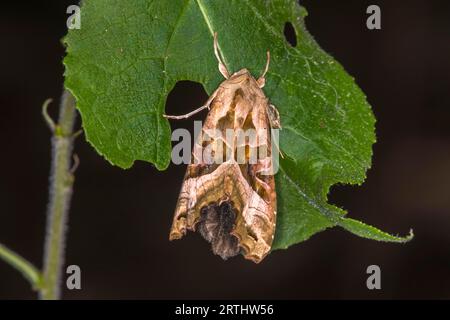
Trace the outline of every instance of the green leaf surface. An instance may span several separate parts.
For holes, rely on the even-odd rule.
[[[343,210],[327,203],[327,196],[330,186],[337,183],[348,184],[361,184],[371,163],[375,119],[364,95],[354,81],[334,59],[323,51],[305,28],[304,21],[307,12],[293,0],[136,0],[132,1],[112,0],[85,0],[81,9],[81,30],[71,30],[65,39],[67,45],[66,68],[66,86],[76,97],[87,139],[108,161],[123,168],[129,168],[136,159],[153,163],[160,170],[167,168],[170,160],[170,124],[163,116],[167,95],[179,80],[189,80],[201,83],[210,94],[223,79],[218,70],[213,51],[213,33],[218,32],[220,50],[228,69],[233,72],[245,67],[256,76],[261,73],[266,60],[265,51],[270,50],[272,58],[264,90],[267,96],[280,112],[283,129],[280,135],[280,144],[285,157],[281,162],[281,168],[276,177],[278,200],[278,223],[273,249],[284,248],[307,239],[312,235],[327,228],[338,225],[359,236],[382,241],[403,242],[411,239],[395,237],[355,220],[345,218]],[[291,22],[296,32],[298,46],[293,47],[285,40],[283,29],[286,22]]]

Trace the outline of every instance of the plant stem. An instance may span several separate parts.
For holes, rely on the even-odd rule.
[[[22,257],[1,244],[0,245],[0,258],[1,258],[23,274],[23,276],[32,284],[33,288],[38,289],[41,283],[41,276],[40,271],[35,268],[32,264]]]
[[[49,182],[50,186],[49,193],[49,201],[47,211],[47,221],[46,236],[44,254],[44,263],[42,279],[42,284],[39,289],[40,299],[53,300],[60,298],[60,285],[64,260],[64,254],[66,235],[65,233],[74,179],[73,172],[70,167],[72,158],[73,143],[75,136],[73,130],[76,117],[75,99],[66,89],[62,95],[59,111],[59,116],[58,123],[54,124],[50,117],[46,114],[46,103],[43,110],[44,116],[53,132],[53,136],[51,140],[52,149],[51,172]]]

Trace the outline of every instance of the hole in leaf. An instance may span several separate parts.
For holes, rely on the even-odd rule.
[[[165,109],[165,113],[171,115],[180,115],[188,113],[202,106],[207,100],[208,96],[201,84],[193,81],[178,81],[174,87],[168,95]],[[207,113],[207,109],[194,115],[190,118],[182,120],[170,120],[172,128],[191,126],[194,120],[205,120]]]
[[[207,101],[208,96],[203,87],[200,83],[191,81],[178,81],[167,97],[165,109],[165,114],[172,115],[181,115],[186,114],[202,106]],[[187,119],[183,119],[179,120],[169,119],[170,126],[172,131],[181,128],[187,129],[189,131],[191,139],[191,151],[194,144],[195,133],[194,132],[194,121],[204,121],[209,110],[204,110]],[[184,168],[184,166],[175,166],[178,168]],[[174,145],[178,143],[174,141]]]
[[[284,26],[284,35],[286,40],[292,47],[296,47],[297,43],[297,38],[295,29],[292,24],[291,22],[286,22]]]

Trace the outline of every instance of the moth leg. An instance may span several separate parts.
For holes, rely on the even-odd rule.
[[[163,114],[163,118],[164,117],[168,119],[174,119],[178,120],[182,119],[186,119],[205,109],[210,109],[210,105],[216,96],[218,91],[217,89],[209,98],[204,105],[186,114],[182,115],[169,115]]]
[[[214,52],[216,57],[218,61],[218,66],[219,70],[223,76],[227,79],[228,79],[230,75],[225,65],[222,61],[219,53],[218,50],[217,32],[215,32],[214,35]]]
[[[260,88],[263,88],[265,84],[265,76],[269,68],[270,60],[270,51],[267,51],[267,56],[266,65],[262,75],[258,78],[257,82]]]
[[[271,129],[282,129],[281,125],[279,112],[275,106],[271,104],[269,104],[267,110],[270,125]],[[283,153],[279,147],[278,143],[274,143],[280,155],[283,159],[285,158]]]
[[[276,129],[281,129],[280,115],[277,109],[274,105],[270,104],[269,103],[267,110],[268,115],[271,128]]]

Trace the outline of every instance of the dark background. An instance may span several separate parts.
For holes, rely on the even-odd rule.
[[[356,80],[368,97],[377,118],[377,142],[374,147],[373,166],[363,187],[338,186],[331,190],[330,201],[348,209],[349,215],[393,233],[407,234],[414,227],[415,239],[406,245],[380,243],[359,238],[338,228],[327,230],[300,244],[273,253],[258,266],[240,257],[225,262],[212,254],[207,243],[195,234],[189,234],[183,241],[169,242],[168,237],[172,216],[185,168],[173,165],[165,172],[159,172],[150,164],[139,162],[130,170],[122,170],[109,164],[81,137],[76,141],[76,151],[82,162],[76,174],[75,190],[69,222],[66,263],[79,265],[82,270],[82,291],[64,291],[63,297],[68,299],[131,298],[412,298],[450,298],[450,108],[449,79],[450,1],[316,1],[302,1],[308,10],[307,26],[322,47],[336,58]],[[65,54],[59,40],[66,32],[66,8],[73,2],[60,0],[20,4],[2,8],[0,15],[1,48],[0,53],[0,124],[1,128],[0,241],[41,267],[45,231],[48,177],[50,156],[49,131],[41,117],[41,104],[48,97],[59,98],[63,82],[62,58]],[[200,84],[182,83],[170,95],[167,107],[168,113],[183,113],[201,105],[207,98]],[[0,260],[0,298],[35,299],[36,295],[18,272]],[[365,27],[367,4],[380,4],[382,12],[382,30],[370,31]],[[380,265],[382,272],[382,290],[369,291],[366,287],[366,267],[372,264]],[[192,128],[192,120],[173,125]],[[49,107],[54,115],[56,104]]]

